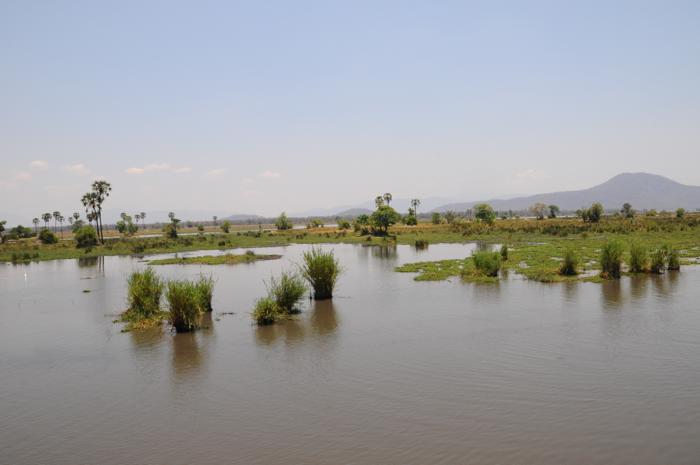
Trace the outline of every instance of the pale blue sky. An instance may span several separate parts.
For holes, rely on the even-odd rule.
[[[700,1],[408,2],[336,2],[14,1],[0,0],[0,211],[33,215],[50,210],[78,211],[80,195],[95,176],[103,176],[114,184],[110,207],[129,211],[202,208],[265,214],[361,202],[389,190],[397,197],[452,196],[463,200],[587,187],[624,171],[645,171],[665,175],[687,184],[700,184]]]

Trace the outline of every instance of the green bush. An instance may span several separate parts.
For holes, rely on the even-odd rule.
[[[564,257],[559,270],[559,274],[566,276],[574,276],[578,274],[577,268],[578,266],[578,258],[573,250],[570,249],[565,251]]]
[[[268,287],[269,297],[273,298],[276,303],[281,310],[288,313],[293,312],[294,308],[303,297],[307,291],[307,287],[304,278],[295,273],[287,272],[282,272],[279,278],[271,277]]]
[[[654,273],[660,274],[664,272],[666,268],[667,253],[666,249],[662,247],[657,249],[652,252],[651,257],[651,264],[650,271]]]
[[[441,224],[442,220],[441,214],[437,212],[433,212],[435,213],[432,213],[431,220],[432,224],[437,225]]]
[[[630,252],[629,271],[635,273],[643,272],[647,270],[648,262],[649,260],[647,248],[642,245],[638,243],[633,243],[630,247]]]
[[[198,299],[200,308],[203,311],[209,312],[213,311],[212,304],[214,281],[211,276],[207,276],[201,275],[199,279],[195,284],[195,288],[197,292]]]
[[[670,246],[666,246],[667,254],[667,270],[680,270],[680,260],[678,251]]]
[[[493,277],[497,277],[501,266],[501,255],[497,252],[491,252],[483,251],[473,253],[472,258],[475,268],[477,272],[486,276]]]
[[[251,315],[252,319],[259,325],[266,325],[274,323],[283,317],[283,312],[272,297],[268,297],[260,298],[256,303],[253,311]]]
[[[163,228],[164,236],[167,238],[172,239],[176,239],[178,238],[177,225],[174,223],[168,223],[170,224],[166,224]]]
[[[333,290],[342,271],[333,251],[326,252],[319,248],[314,248],[303,254],[303,258],[304,262],[301,267],[301,274],[309,283],[314,290],[314,298],[319,300],[332,298]]]
[[[94,227],[88,225],[81,227],[74,232],[74,239],[78,248],[87,248],[96,246],[98,241],[97,233]]]
[[[624,248],[620,242],[615,240],[610,240],[602,248],[600,261],[602,270],[602,276],[605,278],[609,278],[616,279],[620,278],[623,252]]]
[[[503,244],[500,249],[500,254],[501,258],[503,261],[507,261],[508,259],[508,255],[509,251],[508,250],[508,246],[505,244]]]
[[[289,230],[293,228],[293,224],[289,220],[285,212],[282,212],[276,220],[275,225],[278,230]]]
[[[57,237],[53,232],[48,229],[45,228],[40,231],[38,238],[44,244],[54,244],[58,242],[58,238]]]
[[[203,310],[201,305],[202,301],[196,284],[189,281],[176,281],[169,281],[167,285],[166,298],[168,302],[170,313],[170,322],[177,332],[187,332],[192,331],[198,328]]]
[[[127,299],[128,303],[128,312],[138,319],[154,317],[160,310],[160,302],[164,287],[164,285],[162,281],[151,268],[147,268],[144,272],[132,272],[128,279],[128,295]]]

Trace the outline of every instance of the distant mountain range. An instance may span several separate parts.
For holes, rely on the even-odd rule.
[[[606,209],[619,209],[625,202],[629,202],[635,209],[675,210],[680,207],[694,211],[700,208],[700,186],[694,186],[684,185],[663,176],[645,173],[622,173],[599,185],[582,190],[547,193],[508,199],[492,199],[481,201],[444,204],[433,210],[438,212],[453,211],[464,211],[479,203],[488,203],[496,210],[524,210],[536,203],[553,204],[559,206],[563,210],[573,211],[596,202],[601,202]]]

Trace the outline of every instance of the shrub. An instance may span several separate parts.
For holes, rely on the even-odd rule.
[[[428,248],[429,244],[429,243],[427,240],[423,239],[417,239],[415,242],[415,248],[418,249],[422,250]]]
[[[280,319],[284,314],[273,298],[268,296],[260,299],[256,301],[254,309],[251,315],[252,319],[259,325],[266,325],[274,323]]]
[[[601,259],[600,259],[602,270],[602,277],[617,279],[620,277],[623,251],[623,247],[621,243],[615,240],[609,240],[603,247],[601,253]]]
[[[44,244],[54,244],[58,242],[58,238],[57,237],[53,232],[48,229],[45,228],[40,231],[38,238]]]
[[[231,224],[230,221],[226,220],[225,220],[220,227],[222,231],[223,232],[227,234],[230,232],[230,228]]]
[[[380,235],[387,235],[389,227],[401,220],[401,215],[388,205],[381,205],[369,216],[369,222],[375,234]]]
[[[503,261],[507,261],[508,259],[508,246],[505,244],[503,244],[500,249],[500,254],[501,258]]]
[[[151,268],[147,268],[144,272],[132,272],[128,279],[128,307],[127,311],[138,319],[154,317],[160,310],[160,302],[164,287],[165,286],[161,280]]]
[[[213,311],[212,304],[214,281],[211,276],[207,276],[201,275],[199,279],[195,284],[195,286],[197,293],[199,304],[201,311],[209,312]]]
[[[349,221],[347,220],[341,220],[339,221],[338,222],[338,228],[342,230],[347,230],[351,228],[351,225]]]
[[[269,297],[273,298],[275,302],[281,310],[287,313],[291,313],[307,291],[307,286],[302,277],[295,273],[287,272],[282,272],[279,278],[271,277],[268,287]]]
[[[442,220],[440,213],[436,212],[434,212],[433,214],[432,212],[431,220],[432,224],[437,225],[441,224]]]
[[[501,266],[501,258],[499,252],[491,252],[483,251],[473,253],[472,258],[475,268],[477,272],[486,276],[493,277],[497,277]]]
[[[632,272],[637,273],[646,271],[648,263],[648,252],[646,248],[642,245],[638,243],[633,243],[630,247],[630,252],[629,271]]]
[[[578,274],[577,268],[578,266],[578,258],[573,250],[570,249],[565,252],[564,257],[559,270],[559,274],[566,276],[573,276]]]
[[[679,255],[677,250],[670,247],[671,246],[666,246],[667,254],[667,270],[680,270],[680,260]]]
[[[177,230],[177,225],[174,223],[168,223],[170,224],[166,224],[163,228],[164,236],[170,239],[177,239],[178,235]]]
[[[201,301],[198,289],[195,283],[187,281],[176,281],[168,281],[166,293],[166,298],[168,302],[170,313],[170,322],[177,332],[185,332],[192,331],[198,328],[202,312]]]
[[[651,257],[651,265],[650,270],[654,273],[660,274],[664,272],[666,267],[667,253],[666,249],[662,247],[657,249],[652,252]]]
[[[493,224],[496,217],[496,213],[494,212],[492,207],[488,204],[482,203],[483,204],[478,204],[474,206],[475,216],[478,220],[490,225]]]
[[[81,227],[74,232],[74,239],[78,248],[87,248],[96,246],[98,241],[96,231],[94,227],[88,225]]]
[[[685,209],[683,208],[678,208],[676,211],[676,217],[680,219],[684,218],[685,214]]]
[[[305,252],[303,256],[304,263],[301,267],[301,274],[307,280],[314,290],[314,298],[319,300],[332,298],[333,290],[342,271],[333,251],[325,252],[320,248],[312,248],[311,251]]]
[[[289,220],[285,212],[282,212],[276,220],[275,225],[278,230],[287,230],[292,229],[293,225],[292,224]]]

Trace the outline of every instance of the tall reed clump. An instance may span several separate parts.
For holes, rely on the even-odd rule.
[[[577,268],[578,266],[578,258],[575,253],[572,249],[568,249],[565,253],[559,271],[560,274],[566,276],[574,276],[578,274]]]
[[[259,325],[265,325],[272,324],[282,318],[283,314],[282,310],[277,304],[273,297],[267,296],[256,301],[254,309],[251,315],[254,321]]]
[[[303,297],[307,291],[307,286],[303,277],[296,273],[288,272],[282,272],[279,278],[271,277],[268,286],[268,297],[272,298],[282,311],[288,313],[292,313],[295,307]]]
[[[670,246],[666,246],[667,254],[667,269],[671,271],[678,270],[680,269],[680,260],[678,251]]]
[[[630,247],[630,252],[629,271],[634,273],[638,273],[646,271],[647,269],[649,258],[647,249],[642,245],[638,243],[632,243]]]
[[[213,295],[214,281],[212,277],[208,276],[200,275],[199,280],[194,284],[196,290],[200,308],[204,311],[209,312],[213,311],[212,302]]]
[[[128,297],[127,295],[128,307],[127,312],[128,319],[137,319],[152,318],[160,312],[160,302],[164,287],[164,283],[151,268],[147,268],[144,272],[132,272],[128,279]]]
[[[200,317],[205,310],[202,306],[202,299],[196,283],[188,281],[181,281],[175,280],[168,282],[166,293],[166,298],[168,302],[170,313],[170,322],[177,332],[186,332],[195,330],[199,327]]]
[[[507,261],[509,252],[508,247],[506,244],[503,244],[500,249],[500,254],[501,258],[503,261]]]
[[[501,267],[501,256],[499,252],[492,252],[482,251],[473,253],[472,258],[475,269],[478,273],[490,277],[496,277]]]
[[[602,277],[612,279],[616,279],[620,278],[623,252],[623,246],[619,241],[613,240],[609,240],[603,247],[601,253],[601,259],[600,259],[602,271]]]
[[[314,248],[303,254],[303,263],[300,268],[302,276],[309,282],[314,291],[314,299],[319,300],[328,299],[332,298],[333,290],[342,271],[338,261],[335,257],[333,251],[326,252],[319,248]]]
[[[652,273],[661,274],[665,272],[666,266],[667,256],[667,252],[666,248],[662,247],[653,251],[651,255],[651,265],[650,270]]]

